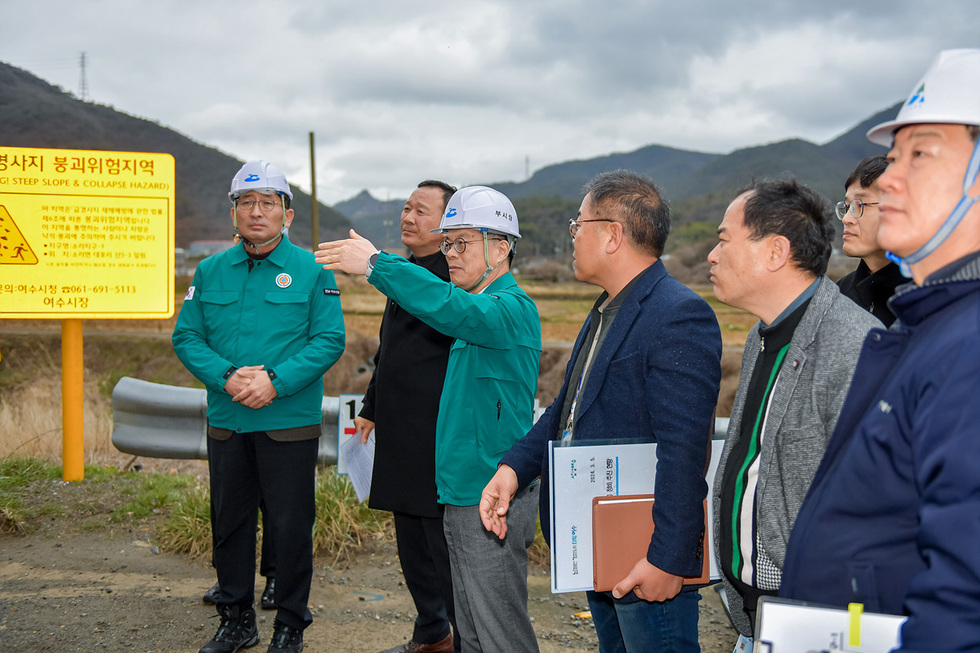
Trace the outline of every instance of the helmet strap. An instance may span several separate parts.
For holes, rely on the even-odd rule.
[[[481,229],[483,239],[484,253],[486,269],[479,279],[469,288],[465,292],[472,292],[484,282],[506,259],[506,257],[495,265],[491,265],[489,257],[489,240],[487,230]],[[510,240],[508,239],[508,243],[510,246]]]
[[[249,240],[243,236],[239,233],[238,235],[242,242],[247,246],[252,248],[256,254],[259,247],[264,247],[274,242],[278,239],[282,237],[284,230],[280,230],[274,237],[264,242],[260,243],[254,243]]]

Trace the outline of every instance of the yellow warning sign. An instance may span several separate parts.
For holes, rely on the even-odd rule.
[[[33,265],[38,263],[38,259],[21,233],[13,219],[4,206],[0,204],[0,264],[26,264]]]
[[[175,162],[171,154],[0,147],[0,318],[166,318],[173,315]]]

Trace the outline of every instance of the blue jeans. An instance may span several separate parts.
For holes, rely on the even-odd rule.
[[[587,595],[598,637],[601,653],[700,653],[698,638],[698,604],[701,598],[699,591],[682,591],[674,598],[664,602],[650,602],[639,600],[634,596],[628,601],[614,599],[609,592],[598,593],[590,591]]]

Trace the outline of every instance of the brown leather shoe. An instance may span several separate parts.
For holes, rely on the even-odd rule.
[[[414,640],[400,646],[388,650],[381,653],[453,653],[453,637],[451,633],[442,640],[436,643],[430,644],[421,644],[414,641]]]

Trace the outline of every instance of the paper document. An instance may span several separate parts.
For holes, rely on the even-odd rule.
[[[755,653],[808,653],[812,651],[834,651],[860,653],[885,653],[900,645],[900,628],[907,618],[902,616],[863,612],[862,606],[853,603],[849,609],[810,604],[773,597],[761,597],[758,606],[754,643]]]
[[[346,463],[347,473],[357,495],[359,501],[365,501],[369,495],[372,481],[375,446],[375,434],[372,430],[366,443],[361,443],[360,430],[340,445],[341,454]]]
[[[348,439],[353,438],[358,430],[355,420],[363,405],[363,395],[341,394],[339,398],[337,421],[337,474],[342,475],[347,475],[347,462],[343,454],[343,445]]]
[[[565,447],[558,441],[549,441],[551,517],[551,581],[553,593],[587,591],[593,588],[592,499],[597,496],[654,493],[656,472],[656,443],[615,440],[575,440]],[[708,484],[707,507],[710,516],[712,508],[711,485],[719,462],[724,440],[712,441],[712,452],[706,477]],[[709,556],[709,576],[714,580],[721,578],[713,557]],[[713,520],[708,518],[707,542],[712,542]]]

